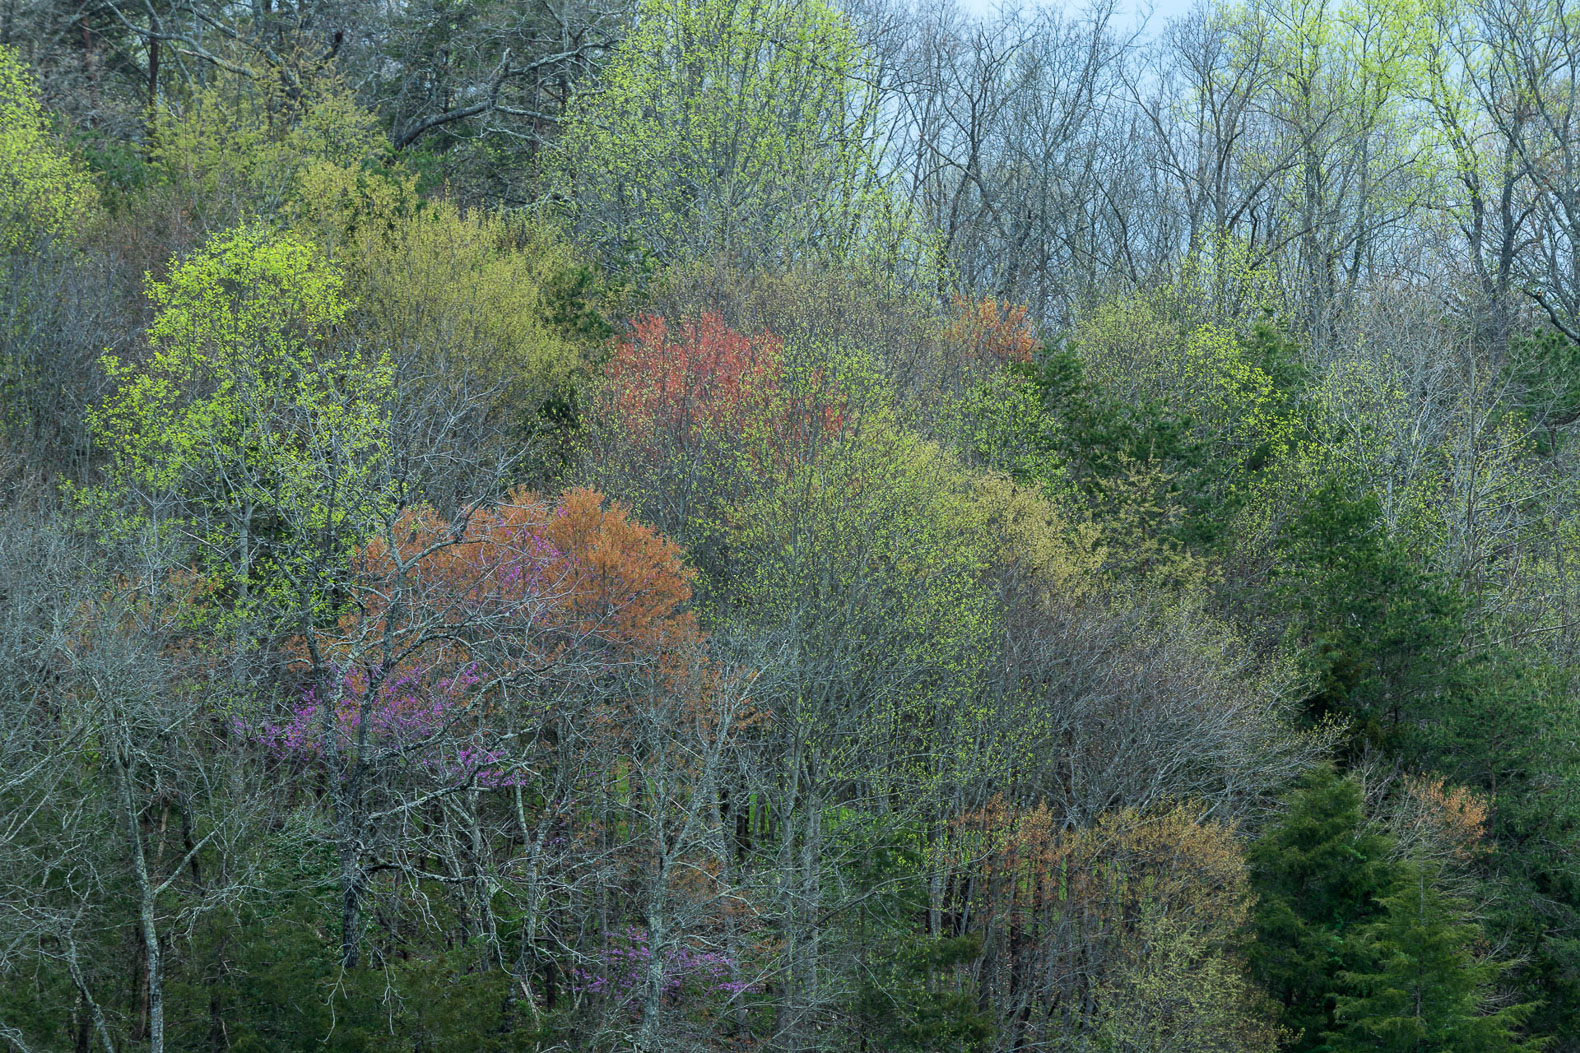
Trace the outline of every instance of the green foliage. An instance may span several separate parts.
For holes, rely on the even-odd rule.
[[[978,579],[989,559],[987,523],[969,481],[945,450],[883,422],[871,422],[862,432],[845,438],[814,465],[794,466],[780,486],[743,507],[736,516],[738,545],[747,553],[757,587],[749,593],[753,607],[791,617],[813,616],[883,597],[892,628],[927,668],[967,675],[973,655],[992,628],[991,607]]]
[[[954,976],[981,956],[981,939],[969,935],[939,939],[916,936],[895,941],[888,953],[869,955],[862,973],[863,982],[854,1011],[857,1027],[870,1047],[894,1053],[984,1053],[992,1048],[992,1020],[978,1008],[976,997],[968,990],[958,989]]]
[[[1462,671],[1467,683],[1416,737],[1425,761],[1456,780],[1495,795],[1489,831],[1495,844],[1495,878],[1479,887],[1480,911],[1488,934],[1511,947],[1509,955],[1519,963],[1506,976],[1507,986],[1541,998],[1528,1016],[1531,1035],[1570,1034],[1580,1007],[1580,945],[1572,934],[1580,930],[1580,879],[1573,867],[1572,846],[1580,841],[1580,750],[1569,730],[1573,725],[1573,696],[1569,671],[1518,652],[1490,650],[1470,660]]]
[[[982,1011],[970,973],[982,955],[982,942],[976,934],[940,937],[929,934],[918,920],[928,918],[925,837],[915,823],[896,822],[893,816],[842,807],[826,817],[832,844],[848,861],[840,878],[858,891],[859,901],[830,932],[856,961],[856,984],[848,1011],[861,1048],[909,1053],[984,1053],[992,1048],[993,1029],[990,1015]]]
[[[1253,975],[1283,1011],[1281,1023],[1296,1036],[1292,1049],[1301,1051],[1325,1049],[1323,1036],[1335,1028],[1341,973],[1361,965],[1362,928],[1382,912],[1382,899],[1394,885],[1395,866],[1388,861],[1388,839],[1366,829],[1359,786],[1326,767],[1313,771],[1290,797],[1287,812],[1248,849],[1253,886],[1259,898],[1254,917],[1256,938],[1248,953]]]
[[[1075,517],[1091,517],[1107,549],[1115,576],[1137,575],[1160,582],[1197,583],[1203,574],[1186,551],[1186,540],[1196,540],[1213,514],[1207,507],[1192,517],[1191,506],[1199,504],[1196,480],[1208,458],[1208,452],[1190,438],[1186,423],[1159,401],[1122,401],[1090,377],[1083,359],[1066,347],[1047,348],[1030,364],[1013,364],[967,393],[961,410],[965,441],[978,460],[1037,490]]]
[[[1545,329],[1535,333],[1519,335],[1511,341],[1509,359],[1505,371],[1515,387],[1516,404],[1535,427],[1541,452],[1548,455],[1556,454],[1571,425],[1580,420],[1580,347],[1556,331]]]
[[[1220,540],[1242,507],[1264,502],[1277,476],[1267,471],[1293,448],[1301,429],[1301,395],[1305,380],[1294,345],[1266,318],[1236,325],[1194,320],[1191,312],[1161,296],[1118,301],[1095,313],[1076,332],[1083,368],[1108,401],[1128,408],[1138,425],[1114,430],[1114,412],[1088,411],[1082,414],[1093,439],[1128,442],[1127,457],[1157,459],[1170,475],[1186,516],[1177,530],[1184,541],[1209,546]]]
[[[1129,945],[1119,967],[1098,992],[1097,1048],[1121,1053],[1161,1053],[1174,1049],[1238,1051],[1242,1053],[1272,1053],[1279,1048],[1280,1031],[1268,1024],[1261,994],[1247,979],[1242,961],[1223,952],[1221,935],[1201,930],[1169,914],[1156,903],[1147,903],[1124,941]]]
[[[69,238],[80,233],[91,220],[97,205],[97,196],[88,173],[52,136],[32,77],[10,48],[0,45],[0,251],[12,253],[34,238]]]
[[[215,583],[244,597],[258,592],[322,601],[323,592],[333,588],[332,568],[365,538],[366,526],[392,511],[399,495],[387,485],[389,362],[335,343],[334,334],[350,309],[341,275],[308,240],[253,225],[219,235],[188,259],[174,264],[168,281],[150,281],[148,291],[157,313],[148,333],[153,355],[139,365],[106,354],[102,366],[117,388],[89,417],[96,438],[109,456],[106,485],[82,495],[102,511],[104,526],[118,532],[151,521],[173,538],[195,543],[195,555]]]
[[[397,1046],[418,1053],[519,1053],[539,1049],[543,1035],[518,1006],[511,977],[473,947],[423,947],[422,953],[389,960],[377,967],[345,971],[334,946],[317,927],[315,913],[325,908],[297,889],[284,900],[205,927],[196,934],[189,968],[178,969],[168,986],[173,1025],[170,1049],[207,1050],[217,1038],[231,1049],[253,1053],[289,1053],[313,1047],[335,1053],[371,1053]]]
[[[778,486],[748,500],[731,515],[734,552],[741,568],[728,614],[793,638],[810,691],[851,712],[862,736],[893,743],[893,760],[876,769],[846,768],[855,755],[841,749],[837,767],[843,777],[870,779],[885,792],[932,792],[987,759],[974,757],[970,748],[982,742],[971,732],[992,705],[975,688],[1000,622],[985,575],[996,549],[987,510],[955,459],[935,445],[879,419],[844,437],[814,463],[792,466]],[[928,757],[925,763],[907,762],[906,756]]]
[[[272,71],[259,71],[257,76],[223,75],[157,115],[150,161],[170,192],[186,202],[202,229],[226,225],[256,214],[277,214],[302,192],[301,177],[315,161],[351,167],[377,157],[384,150],[376,118],[356,104],[350,92],[333,80],[315,81],[308,89],[290,88]]]
[[[1409,721],[1431,721],[1462,687],[1461,638],[1463,631],[1464,602],[1425,571],[1407,546],[1387,534],[1373,495],[1354,496],[1340,482],[1329,480],[1295,504],[1282,546],[1282,560],[1274,584],[1293,615],[1296,640],[1316,681],[1310,700],[1315,715],[1336,714],[1356,722],[1356,734],[1398,745]]]
[[[1016,485],[1012,477],[997,473],[985,473],[975,479],[976,501],[987,519],[989,529],[999,542],[996,563],[1004,571],[1020,578],[1044,606],[1088,599],[1102,583],[1102,567],[1112,556],[1105,539],[1090,522],[1071,522],[1054,504],[1036,492]]]
[[[1492,988],[1508,967],[1484,957],[1482,932],[1465,906],[1434,884],[1441,865],[1400,856],[1395,840],[1367,824],[1357,783],[1323,767],[1311,773],[1291,796],[1288,811],[1253,844],[1249,853],[1259,900],[1255,917],[1257,938],[1250,951],[1253,974],[1284,1007],[1284,1024],[1297,1034],[1293,1050],[1352,1051],[1500,1050],[1525,1048],[1516,1031],[1536,1007],[1526,1003],[1487,1009]]]
[[[117,747],[82,714],[123,705],[142,668],[82,687],[64,669],[105,627],[63,602],[24,635],[4,623],[0,803],[26,820],[0,844],[0,1047],[133,1049],[150,1040],[151,962],[163,959],[169,1050],[476,1051],[643,1048],[1191,1053],[1503,1051],[1580,1037],[1580,762],[1574,427],[1580,423],[1580,347],[1560,333],[1509,328],[1568,310],[1574,18],[1543,6],[1281,0],[1206,7],[1145,50],[1148,90],[1124,100],[1132,52],[1101,18],[985,23],[836,0],[637,0],[612,6],[445,0],[360,5],[326,54],[314,5],[4,5],[3,31],[38,56],[35,78],[0,46],[0,423],[0,505],[75,497],[74,528],[47,526],[94,596],[127,585],[104,567],[146,566],[150,651],[208,691],[174,719]],[[1462,856],[1411,793],[1447,780],[1477,806]],[[411,654],[380,666],[350,637],[313,654],[302,640],[331,625]],[[565,501],[497,491],[520,482],[599,485]],[[360,728],[354,765],[307,726]],[[116,817],[100,783],[120,763],[133,801]],[[619,538],[664,549],[658,586]],[[392,149],[367,103],[418,140]],[[139,914],[134,846],[158,890]],[[195,808],[197,781],[233,795]]]
[[[852,258],[872,251],[889,260],[910,235],[908,222],[880,176],[874,127],[878,104],[868,76],[871,64],[848,17],[821,0],[643,0],[597,92],[580,95],[569,106],[559,165],[580,224],[628,270],[718,253],[745,259],[784,263],[805,258]]]
[[[552,396],[564,397],[581,361],[576,342],[605,336],[608,328],[590,304],[590,279],[569,248],[544,227],[503,214],[474,210],[464,213],[448,200],[418,200],[414,179],[315,162],[301,176],[303,216],[345,267],[357,307],[358,328],[370,345],[387,350],[415,388],[436,388],[468,403],[488,426],[502,427],[518,436],[540,404]]]
[[[1046,347],[1031,363],[1015,364],[968,392],[961,410],[965,443],[987,464],[1095,516],[1124,570],[1189,582],[1203,576],[1184,553],[1214,551],[1228,540],[1238,512],[1249,503],[1261,503],[1277,475],[1267,472],[1294,445],[1299,414],[1298,394],[1304,383],[1293,346],[1270,323],[1257,322],[1244,334],[1206,323],[1184,333],[1154,315],[1159,306],[1140,300],[1110,305],[1113,318],[1100,312],[1081,330],[1091,345]],[[1138,311],[1156,340],[1171,340],[1151,358],[1137,358],[1121,370],[1114,360],[1116,346],[1133,336]]]
[[[1416,862],[1402,865],[1392,892],[1381,900],[1382,916],[1363,933],[1357,964],[1339,977],[1354,993],[1342,1000],[1335,1014],[1337,1027],[1329,1037],[1329,1048],[1336,1053],[1424,1053],[1441,1050],[1476,1053],[1539,1048],[1543,1044],[1521,1041],[1516,1031],[1535,1008],[1528,1004],[1507,1005],[1490,1013],[1480,1010],[1487,992],[1506,968],[1494,961],[1476,958],[1474,950],[1481,937],[1480,927],[1465,919],[1465,908],[1434,888],[1432,869]]]

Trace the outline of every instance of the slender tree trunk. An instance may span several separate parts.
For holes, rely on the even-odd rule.
[[[342,938],[341,958],[344,969],[356,969],[360,963],[360,902],[362,879],[354,813],[347,788],[336,793],[340,803],[338,822],[338,846],[342,908]]]
[[[139,916],[145,960],[150,1053],[164,1053],[164,1013],[160,948],[156,920],[154,889],[149,877],[132,787],[131,744],[124,738],[116,762],[119,777],[121,802],[139,900]]]
[[[650,905],[647,914],[647,940],[649,955],[645,968],[642,1018],[636,1047],[643,1053],[662,1053],[661,1011],[667,971],[665,960],[669,934],[667,916],[660,893]]]
[[[101,1007],[92,996],[78,961],[75,942],[68,938],[67,953],[67,963],[70,974],[106,1053],[115,1053],[116,1048],[111,1036]]]

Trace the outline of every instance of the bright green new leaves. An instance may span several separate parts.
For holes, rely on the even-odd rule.
[[[330,564],[365,538],[365,525],[394,508],[395,495],[385,483],[388,440],[387,401],[393,377],[387,361],[335,345],[331,336],[348,312],[340,275],[308,241],[255,226],[221,234],[148,290],[158,313],[148,331],[153,354],[147,363],[133,366],[107,355],[102,363],[118,390],[90,416],[95,435],[112,456],[108,495],[139,506],[142,514],[194,542],[199,560],[242,599],[263,588],[316,595]]]
[[[1110,300],[1088,314],[1076,327],[1075,339],[1080,358],[1092,381],[1122,405],[1151,402],[1147,417],[1170,421],[1179,447],[1194,446],[1186,457],[1187,477],[1180,481],[1188,507],[1222,524],[1264,484],[1265,469],[1289,451],[1301,431],[1299,396],[1304,380],[1296,351],[1271,319],[1275,295],[1272,272],[1252,266],[1242,245],[1220,237],[1209,252],[1197,253],[1174,284]],[[1211,535],[1208,523],[1196,525]]]
[[[0,251],[11,252],[33,237],[69,237],[79,232],[97,204],[97,194],[87,173],[50,135],[32,77],[10,49],[0,45]]]
[[[578,219],[603,245],[666,261],[723,252],[745,259],[777,262],[853,255],[865,240],[892,237],[897,206],[885,192],[879,173],[874,122],[878,102],[863,72],[868,60],[848,19],[822,0],[642,0],[632,29],[611,63],[601,92],[580,96],[569,109],[562,158],[563,175],[577,204]]]
[[[358,107],[349,92],[333,82],[319,85],[303,97],[291,97],[273,76],[227,79],[195,93],[183,107],[159,113],[152,153],[154,165],[177,192],[188,199],[199,218],[218,224],[251,214],[274,214],[301,192],[300,178],[315,161],[352,167],[378,155],[382,139],[374,115]]]

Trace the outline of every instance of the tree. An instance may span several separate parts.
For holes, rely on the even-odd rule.
[[[798,361],[773,332],[737,333],[712,312],[676,323],[652,315],[636,320],[605,366],[605,382],[589,402],[592,471],[601,484],[622,495],[667,534],[685,545],[694,564],[704,573],[703,590],[729,571],[729,509],[774,485],[795,466],[813,462],[849,425],[852,416],[839,373],[818,360]]]
[[[348,91],[333,80],[315,85],[310,92],[292,92],[270,79],[229,76],[197,90],[184,106],[159,110],[151,159],[157,173],[195,216],[200,233],[243,221],[254,215],[276,216],[308,189],[299,181],[314,162],[354,166],[379,155],[380,145],[375,116],[359,107]]]
[[[0,43],[0,282],[5,292],[0,297],[0,444],[16,444],[18,451],[45,471],[81,453],[81,398],[92,382],[92,363],[114,325],[101,315],[106,299],[86,277],[98,269],[87,242],[100,220],[98,191],[85,167],[52,132],[34,80],[12,49]]]
[[[356,555],[339,624],[318,626],[290,643],[301,692],[278,717],[258,720],[240,729],[268,752],[322,773],[340,897],[340,960],[353,969],[379,953],[368,928],[370,899],[382,914],[404,911],[397,882],[438,885],[434,894],[453,902],[464,939],[478,948],[486,969],[509,969],[534,1022],[542,1022],[541,1001],[565,997],[567,979],[590,1027],[624,1027],[636,1018],[645,1047],[658,1049],[671,1030],[673,995],[716,924],[722,896],[707,876],[720,840],[716,787],[738,723],[747,717],[750,670],[713,663],[689,608],[690,576],[674,546],[592,491],[577,490],[552,503],[519,491],[498,506],[468,508],[453,519],[411,508]],[[646,953],[628,976],[614,953],[626,932]],[[728,997],[732,989],[714,985],[698,997]]]
[[[1381,899],[1382,915],[1363,932],[1360,961],[1339,978],[1355,992],[1341,999],[1335,1013],[1338,1028],[1329,1035],[1330,1048],[1339,1053],[1365,1050],[1410,1053],[1442,1049],[1492,1051],[1533,1048],[1517,1036],[1518,1028],[1535,1007],[1529,1004],[1510,1004],[1489,1012],[1483,1010],[1490,988],[1506,967],[1492,959],[1477,957],[1474,949],[1481,936],[1480,927],[1465,919],[1465,907],[1435,888],[1433,865],[1412,861],[1403,867],[1390,894]]]
[[[835,439],[818,459],[794,465],[728,512],[733,592],[715,591],[710,612],[730,637],[751,640],[776,659],[756,684],[761,720],[746,739],[755,745],[731,797],[756,801],[757,826],[740,831],[755,848],[742,863],[754,881],[767,882],[762,914],[782,949],[776,954],[774,1025],[789,1048],[804,1048],[837,1019],[854,978],[844,948],[858,938],[856,910],[867,891],[850,875],[874,872],[860,863],[915,825],[921,830],[974,790],[984,773],[1005,765],[1017,730],[979,685],[1000,626],[987,574],[994,550],[988,515],[966,476],[945,451],[880,419]]]
[[[264,770],[247,765],[219,714],[248,685],[232,679],[232,667],[195,635],[190,584],[161,561],[157,544],[129,544],[116,550],[71,543],[63,523],[47,533],[16,515],[6,519],[0,611],[6,642],[0,650],[0,708],[7,730],[0,745],[0,797],[6,816],[0,844],[0,969],[16,980],[0,998],[0,1035],[21,1049],[95,1043],[108,1050],[143,1041],[155,1053],[180,1046],[178,1036],[209,1025],[205,1012],[188,1021],[170,1007],[169,976],[193,957],[204,957],[201,968],[224,970],[191,936],[252,900],[273,855],[290,856],[298,850],[289,832],[266,817],[272,800]]]
[[[422,469],[426,499],[450,510],[489,487],[491,476],[509,475],[566,457],[567,434],[550,434],[549,407],[574,405],[584,378],[582,355],[607,328],[582,291],[572,287],[580,266],[576,252],[543,224],[478,207],[465,212],[449,199],[419,197],[416,176],[396,168],[369,171],[320,161],[307,164],[299,179],[298,215],[344,271],[352,307],[346,318],[345,339],[390,356],[397,380],[390,410],[399,458]]]
[[[1245,858],[1230,826],[1214,822],[1185,805],[1149,811],[1118,807],[1089,826],[1066,826],[1044,805],[1018,808],[996,795],[982,808],[953,817],[940,854],[951,868],[949,918],[958,930],[982,940],[983,954],[975,971],[977,984],[994,1012],[997,1050],[1093,1041],[1127,1053],[1180,1048],[1266,1053],[1276,1048],[1277,1032],[1267,1021],[1267,1008],[1243,977],[1242,951],[1252,901]]]
[[[265,621],[283,618],[298,632],[304,620],[325,617],[340,586],[335,571],[399,501],[400,486],[390,475],[388,408],[393,375],[387,359],[336,343],[333,334],[349,312],[342,275],[311,242],[258,225],[218,235],[190,258],[173,265],[169,279],[148,284],[156,315],[148,334],[154,352],[145,364],[130,364],[108,354],[102,364],[117,388],[89,417],[96,437],[109,454],[108,483],[82,495],[100,508],[108,530],[152,521],[176,547],[187,550],[219,588],[232,592],[238,614],[263,601]]]
[[[98,195],[85,169],[51,135],[33,78],[10,48],[0,44],[0,252],[9,253],[27,249],[35,239],[70,238],[82,232],[94,215]]]
[[[1328,480],[1298,503],[1284,543],[1283,565],[1275,585],[1293,609],[1295,630],[1317,679],[1310,701],[1316,715],[1335,713],[1357,720],[1356,733],[1401,745],[1410,728],[1430,725],[1448,714],[1465,672],[1462,662],[1463,601],[1423,569],[1398,539],[1388,536],[1372,495],[1352,496],[1338,480]]]
[[[1116,30],[1117,5],[1101,2],[1079,13],[1043,9],[979,18],[946,6],[892,26],[872,9],[865,26],[888,47],[882,50],[886,112],[894,113],[889,154],[913,206],[931,231],[940,274],[952,274],[972,293],[992,292],[999,300],[1027,304],[1042,324],[1061,328],[1115,276],[1138,281],[1171,248],[1155,220],[1164,215],[1143,185],[1148,175],[1140,150],[1146,149],[1128,115],[1109,103],[1121,97],[1123,68],[1129,54],[1124,33]]]
[[[1575,89],[1580,86],[1580,36],[1563,2],[1529,4],[1493,3],[1478,8],[1473,30],[1456,50],[1458,57],[1480,74],[1472,81],[1476,100],[1497,132],[1504,174],[1503,226],[1515,216],[1533,219],[1534,239],[1507,247],[1508,267],[1521,277],[1525,290],[1555,327],[1572,341],[1580,334],[1580,297],[1577,293],[1574,248],[1580,241],[1580,143],[1575,134]],[[1527,180],[1533,192],[1528,199],[1512,195],[1515,173]]]
[[[463,191],[474,189],[503,197],[535,193],[534,180],[542,175],[542,153],[551,147],[570,98],[588,82],[596,86],[598,73],[628,25],[629,4],[582,0],[528,8],[495,0],[458,7],[443,0],[425,0],[373,16],[371,47],[363,54],[346,56],[342,64],[352,76],[366,69],[369,104],[387,120],[393,145],[412,154],[422,150],[429,165],[437,161],[451,183]]]
[[[1259,897],[1254,916],[1256,938],[1247,955],[1253,976],[1283,1008],[1281,1023],[1296,1035],[1295,1050],[1320,1050],[1337,1024],[1336,1012],[1347,992],[1346,975],[1363,965],[1366,927],[1386,912],[1385,898],[1397,887],[1397,872],[1386,836],[1367,830],[1359,786],[1326,766],[1313,770],[1291,794],[1287,810],[1248,849],[1252,885]]]
[[[604,74],[601,88],[572,100],[559,150],[560,179],[573,205],[573,217],[619,271],[639,270],[648,257],[662,264],[718,254],[744,261],[784,264],[804,259],[856,259],[869,250],[902,260],[908,229],[881,176],[876,136],[877,100],[865,76],[867,60],[849,18],[826,4],[758,0],[644,0]]]

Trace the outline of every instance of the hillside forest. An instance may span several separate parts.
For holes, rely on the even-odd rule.
[[[981,12],[940,0],[0,0],[0,1048],[22,1053],[618,1053],[1578,1053],[1580,1009],[1580,10],[1568,0],[1206,0],[1184,17],[1137,22],[1113,0]]]

